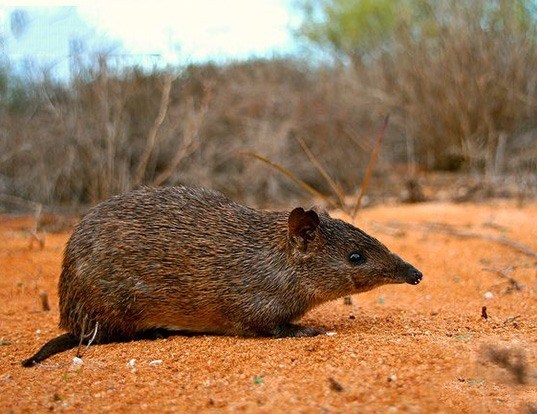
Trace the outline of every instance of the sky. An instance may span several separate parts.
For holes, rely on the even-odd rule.
[[[291,24],[290,9],[287,0],[198,0],[190,1],[180,0],[155,2],[158,6],[148,7],[147,2],[133,3],[126,7],[122,3],[104,2],[80,7],[80,14],[112,37],[123,39],[127,48],[136,52],[159,51],[170,54],[169,58],[178,53],[195,60],[211,57],[227,56],[237,58],[258,54],[289,50],[293,46],[289,28]]]
[[[97,33],[122,42],[126,49],[134,53],[151,53],[172,54],[178,51],[194,60],[223,56],[242,58],[248,55],[287,51],[293,48],[293,40],[289,29],[294,25],[291,0],[205,0],[147,1],[81,1],[68,3],[32,0],[23,2],[3,1],[0,7],[0,19],[5,20],[9,18],[9,12],[17,8],[48,8],[51,12],[61,7],[73,6],[81,20],[91,27],[95,28]]]
[[[297,47],[290,30],[298,24],[296,12],[293,12],[292,0],[226,0],[124,1],[88,0],[68,3],[62,2],[33,0],[21,2],[0,2],[0,21],[3,37],[11,32],[11,39],[7,39],[7,53],[18,58],[25,54],[40,55],[43,59],[56,55],[58,59],[68,54],[66,37],[76,36],[88,38],[92,48],[98,45],[116,45],[112,52],[124,52],[136,55],[159,55],[160,60],[167,63],[183,63],[211,60],[221,61],[292,53]],[[17,9],[28,10],[30,24],[24,34],[14,38],[10,24],[11,13]],[[43,21],[43,15],[51,15],[55,18],[46,17]]]

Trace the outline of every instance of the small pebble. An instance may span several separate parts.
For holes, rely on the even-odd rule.
[[[484,296],[485,299],[492,299],[494,296],[495,295],[491,292],[489,291],[485,293]]]
[[[72,360],[72,364],[76,366],[78,366],[83,365],[83,361],[82,358],[76,357],[75,356]]]
[[[395,374],[391,374],[388,378],[388,382],[396,382],[397,380],[397,376]]]
[[[35,332],[36,335],[40,335],[41,334],[41,330],[39,329],[38,328]]]
[[[154,366],[162,364],[163,361],[161,360],[154,360],[150,362],[149,363],[150,366]]]
[[[126,364],[128,369],[134,369],[135,367],[136,359],[130,359],[130,361]]]
[[[332,390],[338,392],[340,392],[344,391],[344,387],[337,381],[334,378],[330,377],[328,379],[331,391]]]
[[[326,332],[326,335],[329,336],[333,336],[337,334],[338,333],[334,331],[333,331]]]

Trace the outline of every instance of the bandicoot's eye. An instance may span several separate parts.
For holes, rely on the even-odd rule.
[[[364,256],[357,252],[354,252],[349,255],[349,260],[352,264],[359,265],[364,263],[365,261],[365,260]]]

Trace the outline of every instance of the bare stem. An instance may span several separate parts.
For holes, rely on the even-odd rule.
[[[245,156],[249,156],[257,159],[263,162],[282,173],[291,180],[297,184],[304,190],[310,193],[315,197],[322,199],[332,207],[337,208],[338,207],[331,199],[314,188],[295,176],[295,175],[285,168],[256,153],[252,152],[241,152],[240,154]]]
[[[296,139],[306,154],[310,161],[323,177],[329,185],[337,197],[342,208],[345,209],[345,196],[342,190],[332,178],[326,170],[307,146],[303,139],[298,136]]]
[[[380,150],[381,145],[389,122],[390,114],[388,113],[386,117],[382,128],[377,138],[369,159],[369,161],[364,178],[361,185],[361,189],[356,201],[355,206],[352,213],[352,219],[354,220],[360,208],[363,197],[364,196],[372,174],[373,169],[376,164]]]
[[[171,87],[175,77],[168,73],[164,78],[164,83],[162,87],[162,92],[159,110],[156,118],[148,134],[145,148],[137,167],[133,182],[136,185],[140,184],[143,180],[146,168],[158,140],[158,133],[161,126],[165,119],[169,106]]]

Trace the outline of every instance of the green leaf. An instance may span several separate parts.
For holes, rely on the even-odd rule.
[[[485,382],[485,380],[481,378],[479,378],[475,379],[468,380],[465,382],[469,385],[479,385]]]
[[[460,335],[456,335],[453,337],[457,340],[464,341],[466,341],[472,338],[474,334],[468,333],[465,334]]]

